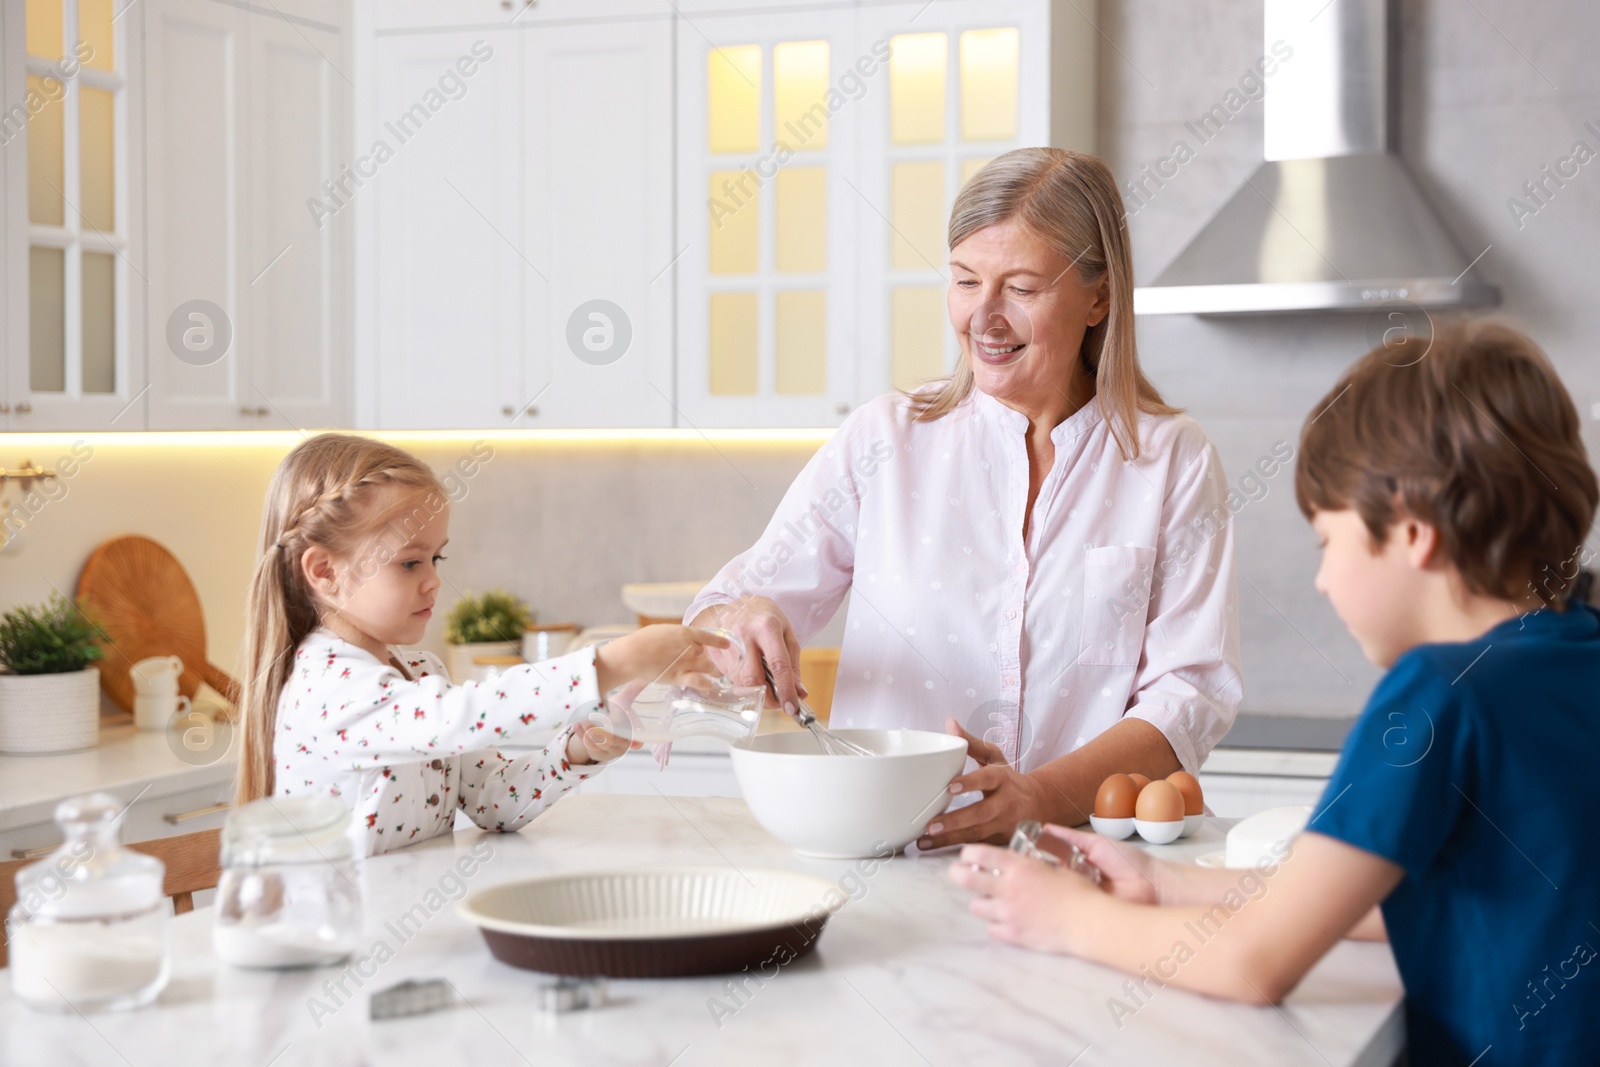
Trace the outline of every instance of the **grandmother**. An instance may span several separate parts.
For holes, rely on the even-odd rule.
[[[1047,147],[1007,152],[984,167],[958,194],[950,216],[948,314],[961,351],[953,374],[914,391],[884,395],[857,409],[795,479],[759,540],[720,571],[685,614],[695,625],[730,627],[751,647],[740,682],[760,685],[762,659],[774,672],[776,696],[792,714],[799,695],[798,651],[850,595],[831,718],[834,727],[943,729],[966,738],[976,768],[954,780],[951,791],[981,798],[936,818],[917,844],[926,850],[969,841],[1002,841],[1026,817],[1073,826],[1087,820],[1098,784],[1111,772],[1196,772],[1233,721],[1241,691],[1228,490],[1217,455],[1198,423],[1166,404],[1138,366],[1132,305],[1133,274],[1123,207],[1110,170],[1096,157]]]

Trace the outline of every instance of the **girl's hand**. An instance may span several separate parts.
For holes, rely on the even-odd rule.
[[[770,597],[750,596],[706,609],[694,620],[697,625],[714,626],[732,631],[742,642],[746,650],[743,664],[739,663],[735,655],[716,656],[731,680],[738,686],[766,686],[763,663],[772,670],[774,686],[769,692],[776,704],[792,716],[797,714],[799,698],[809,695],[799,676],[800,647],[792,626],[781,608]]]
[[[701,629],[671,624],[650,625],[610,641],[596,649],[595,665],[600,693],[607,693],[629,682],[691,684],[701,681],[700,675],[715,675],[721,673],[711,659],[711,651],[730,647],[726,637]]]
[[[640,742],[632,742],[600,726],[585,722],[580,722],[574,725],[567,744],[567,761],[574,765],[605,763],[617,758],[633,748],[641,747]]]
[[[992,938],[1039,951],[1069,953],[1076,951],[1076,923],[1083,919],[1084,905],[1100,896],[1098,891],[1088,878],[1002,848],[982,844],[965,846],[947,873],[953,882],[978,894],[968,905],[971,913],[986,921]]]

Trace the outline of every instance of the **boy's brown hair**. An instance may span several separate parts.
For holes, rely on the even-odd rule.
[[[1358,512],[1377,545],[1385,542],[1389,526],[1409,515],[1437,529],[1442,551],[1474,594],[1520,600],[1530,589],[1557,607],[1576,576],[1600,491],[1579,432],[1580,420],[1573,402],[1545,355],[1531,339],[1500,321],[1455,321],[1427,335],[1412,334],[1364,355],[1314,409],[1303,430],[1296,471],[1296,498],[1303,513],[1350,508]]]

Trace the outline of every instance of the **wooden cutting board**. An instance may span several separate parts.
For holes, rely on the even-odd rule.
[[[103,690],[119,707],[133,711],[135,688],[128,670],[134,663],[151,656],[177,655],[185,666],[179,680],[179,692],[194,699],[202,680],[237,705],[238,683],[208,660],[204,619],[200,599],[184,568],[166,548],[149,538],[135,535],[116,538],[101,544],[88,559],[77,586],[78,597],[109,639],[103,658],[96,662]]]

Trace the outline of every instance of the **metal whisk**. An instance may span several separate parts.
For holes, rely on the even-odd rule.
[[[818,742],[824,754],[836,756],[873,756],[877,754],[854,742],[839,736],[821,725],[815,714],[797,694],[798,713],[795,717],[800,724],[808,729]],[[769,666],[763,660],[763,670],[767,684],[776,693],[774,677]]]

